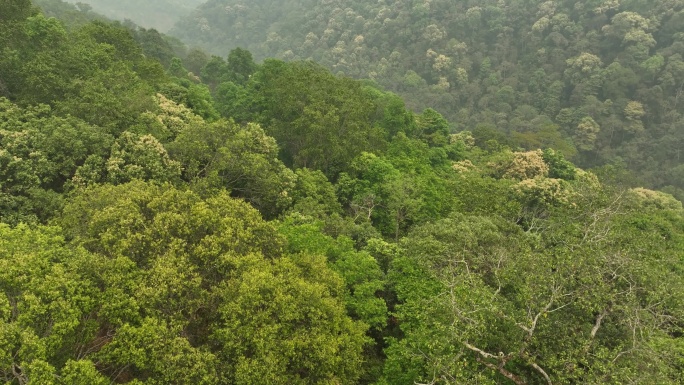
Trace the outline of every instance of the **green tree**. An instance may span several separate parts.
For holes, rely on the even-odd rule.
[[[71,201],[60,221],[76,243],[112,262],[126,263],[136,279],[132,285],[121,287],[119,302],[128,298],[133,311],[115,313],[123,316],[112,340],[97,356],[128,376],[166,383],[184,383],[188,381],[211,384],[218,381],[250,384],[267,378],[267,382],[312,384],[326,381],[350,383],[360,376],[361,354],[366,341],[364,325],[349,318],[343,304],[344,284],[337,274],[329,270],[323,258],[305,254],[289,256],[283,254],[282,239],[271,224],[264,222],[256,210],[224,193],[204,200],[192,192],[137,182],[119,186],[103,186],[84,190]],[[115,276],[107,274],[100,278],[111,282]]]
[[[141,28],[135,31],[135,39],[140,45],[145,55],[156,59],[165,67],[169,66],[175,54],[171,46],[157,30]]]
[[[100,298],[99,291],[93,281],[79,271],[79,266],[88,263],[90,255],[81,249],[73,249],[65,245],[64,239],[59,235],[60,229],[52,227],[41,227],[32,229],[25,225],[20,225],[13,229],[4,224],[0,224],[0,291],[0,377],[8,384],[40,383],[45,384],[104,384],[109,382],[95,370],[92,363],[79,354],[79,350],[86,348],[97,332],[90,317],[96,310]]]
[[[337,198],[335,188],[328,180],[322,172],[304,168],[296,170],[296,180],[291,193],[293,202],[291,212],[297,212],[303,215],[322,220],[328,216],[342,213],[342,208]]]
[[[345,315],[345,309],[335,297],[342,293],[342,282],[337,276],[328,272],[323,257],[302,257],[283,258],[270,262],[264,259],[244,258],[236,264],[235,279],[227,282],[218,290],[222,300],[218,309],[222,325],[214,331],[214,338],[221,348],[219,358],[232,370],[225,370],[223,380],[240,384],[251,384],[257,382],[286,384],[352,383],[360,375],[361,351],[366,341],[363,335],[365,326],[354,322]]]
[[[445,146],[448,142],[448,135],[450,134],[448,122],[443,117],[443,116],[434,110],[430,109],[426,109],[422,114],[416,117],[416,136],[424,140],[431,146]]]
[[[584,117],[577,126],[576,130],[574,134],[575,143],[578,149],[585,151],[590,151],[595,149],[595,144],[597,136],[600,131],[600,126],[595,120],[590,117]]]
[[[286,236],[288,251],[294,254],[307,254],[325,256],[332,269],[339,273],[346,285],[345,304],[350,316],[365,323],[367,327],[379,330],[385,325],[387,318],[387,309],[383,299],[377,296],[385,287],[384,277],[377,261],[368,253],[355,250],[353,240],[343,236],[336,239],[322,233],[322,222],[298,220],[297,214],[285,218],[279,228],[280,233]]]
[[[400,302],[397,313],[404,337],[391,341],[385,373],[388,383],[440,382],[445,383],[474,382],[497,383],[506,379],[514,383],[616,383],[635,377],[647,382],[678,383],[677,366],[682,353],[676,353],[678,337],[669,332],[682,314],[678,305],[683,297],[679,291],[661,302],[665,292],[681,286],[681,277],[668,270],[681,264],[680,257],[662,249],[672,247],[681,242],[681,231],[669,232],[682,220],[680,215],[657,210],[650,214],[622,213],[614,196],[604,195],[598,190],[586,189],[574,208],[564,208],[556,212],[540,230],[524,233],[517,227],[495,218],[457,216],[418,228],[401,244],[404,251],[393,262],[390,279],[395,285]],[[647,257],[637,250],[665,234],[675,242],[655,248]],[[656,321],[663,314],[671,315],[674,323]],[[573,224],[566,223],[570,211],[579,216]],[[627,238],[636,231],[644,231],[641,237]],[[663,260],[663,252],[670,255]]]
[[[257,66],[253,59],[251,52],[247,50],[238,47],[230,51],[226,63],[227,70],[230,71],[231,82],[232,81],[237,84],[242,85],[246,84],[249,79],[257,69]]]
[[[203,82],[213,89],[219,84],[225,81],[228,81],[227,74],[228,70],[227,65],[224,59],[218,56],[212,56],[208,61],[203,67],[201,71],[201,78]]]
[[[198,76],[200,75],[202,70],[209,61],[209,56],[203,50],[195,49],[191,49],[183,60],[183,65],[195,75]]]
[[[268,136],[259,125],[250,123],[242,127],[231,121],[220,121],[215,123],[201,123],[182,129],[174,142],[167,145],[173,157],[183,165],[185,179],[192,184],[197,191],[201,191],[205,194],[223,189],[229,189],[234,195],[247,200],[269,217],[275,216],[292,202],[289,193],[296,179],[294,173],[286,167],[277,158],[278,148],[274,139]]]
[[[69,182],[79,168],[89,156],[102,157],[105,153],[105,149],[111,146],[112,138],[97,128],[73,117],[57,117],[49,106],[41,105],[34,107],[22,108],[4,99],[0,99],[0,156],[2,180],[0,184],[1,204],[0,215],[5,223],[15,223],[20,221],[33,222],[37,220],[46,221],[60,206],[61,200],[59,195],[69,188]]]
[[[268,134],[273,136],[282,146],[281,157],[286,165],[296,166],[322,170],[328,177],[332,178],[345,169],[352,159],[363,151],[377,151],[384,147],[387,133],[373,122],[374,103],[363,91],[360,84],[346,78],[338,78],[313,63],[301,62],[289,64],[274,60],[269,60],[264,63],[256,74],[252,76],[248,89],[256,91],[253,111],[259,111],[253,117],[257,122],[261,122]]]
[[[113,143],[108,159],[104,160],[97,155],[92,155],[87,158],[84,163],[76,172],[73,179],[74,184],[82,186],[106,182],[116,184],[122,184],[135,179],[162,182],[178,182],[181,174],[181,164],[171,159],[162,144],[152,135],[139,135],[126,131]]]

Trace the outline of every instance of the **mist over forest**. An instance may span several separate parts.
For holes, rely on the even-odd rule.
[[[65,3],[71,3],[83,10],[92,10],[111,19],[120,21],[129,20],[137,24],[146,28],[153,28],[165,33],[182,17],[187,15],[191,12],[199,5],[203,3],[203,0],[146,0],[142,1],[134,0],[86,0],[82,1],[70,0]],[[46,2],[50,2],[57,3],[62,1],[48,0],[38,0],[37,3]]]
[[[486,385],[684,384],[684,158],[684,0],[401,0],[262,0],[124,1],[0,0],[0,381],[7,385],[232,384]]]

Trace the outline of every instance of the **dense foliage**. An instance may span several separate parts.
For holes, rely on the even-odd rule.
[[[175,48],[164,37],[139,28],[101,21],[84,22],[81,14],[66,13],[69,25],[39,13],[27,0],[0,1],[0,229],[0,381],[9,385],[140,384],[568,384],[682,384],[684,377],[684,208],[672,195],[648,189],[613,186],[566,160],[564,148],[522,149],[492,131],[451,133],[447,119],[429,107],[419,114],[407,110],[402,99],[373,85],[334,75],[313,62],[253,61],[251,52],[236,48],[224,58]],[[589,129],[599,122],[583,120]]]
[[[684,122],[684,43],[681,26],[684,21],[684,2],[664,0],[506,1],[491,0],[481,1],[424,0],[408,1],[269,1],[210,0],[176,25],[172,34],[221,55],[238,46],[251,50],[257,58],[276,57],[286,60],[315,60],[335,72],[358,78],[372,79],[385,88],[403,95],[412,109],[434,108],[448,118],[456,130],[470,130],[484,139],[500,134],[513,146],[525,148],[554,147],[584,167],[607,166],[630,169],[638,184],[666,190],[684,199],[684,161],[679,151],[684,145],[681,127]]]

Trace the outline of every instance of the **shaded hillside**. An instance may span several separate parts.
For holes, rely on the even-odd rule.
[[[684,196],[683,131],[677,128],[684,124],[684,2],[678,1],[524,1],[381,1],[372,3],[350,0],[316,1],[261,1],[211,0],[176,25],[172,32],[182,39],[222,55],[238,45],[250,49],[258,59],[272,56],[287,60],[312,59],[339,73],[358,78],[369,78],[405,97],[410,108],[420,110],[429,106],[443,113],[455,128],[505,134],[513,145],[528,148],[551,146],[559,149],[587,168],[607,164],[632,171],[640,182]]]

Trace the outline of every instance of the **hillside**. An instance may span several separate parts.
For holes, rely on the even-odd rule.
[[[211,0],[176,25],[172,31],[175,36],[221,55],[238,46],[251,50],[257,58],[276,57],[286,60],[311,59],[340,74],[372,80],[405,98],[410,109],[434,108],[445,116],[455,130],[477,130],[504,134],[511,145],[527,149],[550,146],[558,149],[584,167],[611,165],[611,170],[628,169],[637,183],[666,190],[684,199],[684,161],[680,150],[684,145],[681,127],[684,122],[684,30],[684,4],[680,1],[530,1],[502,1],[458,2],[445,0],[368,2],[351,0],[319,1],[262,1]]]
[[[470,384],[504,385],[647,384],[680,385],[684,377],[684,207],[669,193],[615,185],[613,176],[582,170],[553,148],[526,150],[510,146],[509,138],[482,129],[452,133],[447,120],[433,108],[412,113],[402,98],[371,83],[337,75],[311,61],[254,60],[249,50],[236,49],[216,58],[197,50],[175,52],[159,32],[105,20],[83,21],[92,15],[54,4],[67,22],[43,15],[27,0],[0,1],[0,264],[0,381],[7,385],[148,385],[357,384],[361,385]]]

